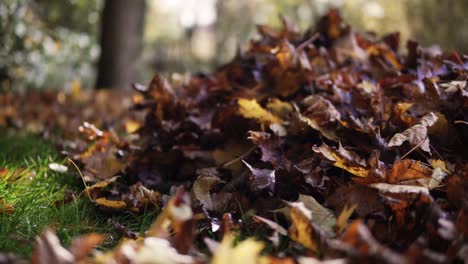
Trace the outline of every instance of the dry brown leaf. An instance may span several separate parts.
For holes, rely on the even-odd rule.
[[[401,146],[407,140],[413,147],[419,145],[420,145],[421,149],[429,153],[431,153],[429,145],[429,140],[427,136],[428,128],[429,127],[435,124],[438,118],[435,114],[431,112],[420,119],[417,124],[407,129],[401,133],[395,134],[390,140],[387,147]]]

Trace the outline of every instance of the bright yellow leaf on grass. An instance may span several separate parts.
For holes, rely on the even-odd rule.
[[[250,100],[242,98],[241,97],[238,101],[239,109],[239,113],[245,118],[250,119],[254,119],[262,123],[266,123],[269,124],[274,123],[278,124],[282,123],[282,120],[263,108],[255,99]]]

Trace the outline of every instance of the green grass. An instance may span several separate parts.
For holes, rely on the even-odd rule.
[[[48,169],[48,164],[53,163],[66,164],[65,160],[50,143],[34,136],[13,134],[10,130],[9,132],[0,132],[0,169],[7,168],[9,173],[0,177],[0,198],[4,204],[12,206],[12,211],[4,210],[0,204],[0,252],[11,252],[24,257],[29,257],[34,247],[34,238],[46,228],[51,227],[56,231],[61,241],[65,246],[69,245],[73,238],[80,234],[94,232],[106,234],[107,238],[102,248],[109,248],[115,245],[121,237],[113,227],[112,222],[117,222],[137,232],[144,232],[152,222],[155,216],[155,212],[138,215],[131,213],[122,213],[118,215],[106,215],[99,212],[89,200],[81,196],[64,204],[65,193],[71,191],[77,196],[83,188],[82,183],[71,165],[66,173],[58,173]],[[22,170],[18,175],[14,172],[18,170]]]

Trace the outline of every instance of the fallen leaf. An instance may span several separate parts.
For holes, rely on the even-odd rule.
[[[421,149],[429,153],[431,153],[429,145],[429,140],[427,134],[429,127],[435,124],[438,118],[435,114],[431,112],[420,119],[417,124],[407,129],[401,133],[395,134],[390,140],[388,144],[388,148],[389,147],[401,146],[407,140],[413,147],[420,145]]]
[[[275,175],[275,170],[263,169],[258,169],[253,167],[249,164],[243,160],[241,161],[248,167],[251,172],[250,180],[252,188],[255,190],[260,190],[267,189],[271,192],[273,193],[275,189],[276,176]]]
[[[319,147],[313,146],[313,151],[320,154],[327,160],[332,163],[333,166],[343,169],[349,172],[355,176],[362,177],[368,177],[369,171],[366,167],[365,161],[359,157],[355,152],[349,151],[345,149],[340,145],[338,151],[335,150],[329,146],[324,143]]]
[[[86,258],[93,248],[100,244],[104,241],[105,237],[104,235],[98,234],[87,234],[73,239],[72,244],[70,247],[70,251],[74,257],[76,261],[80,261]]]
[[[261,251],[264,247],[263,243],[256,241],[251,238],[242,241],[235,246],[233,246],[233,237],[229,235],[223,237],[221,244],[217,248],[212,260],[211,264],[222,264],[226,263],[239,264],[254,264],[258,263],[258,259]]]
[[[98,198],[92,201],[97,205],[103,206],[108,208],[117,209],[122,210],[120,209],[124,209],[128,206],[127,205],[124,201],[119,201],[111,200],[104,198]]]
[[[259,105],[255,99],[250,100],[242,98],[241,98],[237,101],[239,108],[239,112],[244,118],[248,119],[252,119],[256,120],[261,123],[271,124],[272,123],[281,124],[282,120],[266,110],[261,106]]]
[[[34,252],[30,261],[34,264],[64,263],[75,263],[75,258],[71,252],[66,249],[61,245],[59,240],[55,233],[51,229],[46,229],[40,236],[36,237],[36,244]]]
[[[347,205],[343,208],[336,221],[336,226],[339,232],[343,231],[346,227],[348,223],[348,220],[351,216],[355,210],[358,206],[358,204],[354,204],[348,207]]]
[[[409,159],[398,160],[388,171],[387,169],[386,175],[388,183],[396,183],[410,180],[423,179],[428,178],[426,179],[431,179],[432,170],[428,167],[422,164],[421,162]]]
[[[380,191],[380,192],[399,193],[420,193],[424,194],[429,195],[429,191],[427,187],[423,187],[411,185],[394,184],[382,183],[373,183],[375,184],[370,184],[369,187],[374,188]]]
[[[315,228],[312,223],[312,213],[309,209],[305,208],[304,203],[300,202],[294,202],[292,203],[288,203],[289,212],[292,220],[292,224],[289,230],[289,234],[290,238],[300,243],[306,247],[314,252],[319,252],[320,248],[320,236]]]
[[[195,263],[195,259],[191,256],[178,253],[176,249],[171,246],[170,242],[165,239],[153,237],[149,237],[144,239],[143,246],[139,248],[135,251],[129,251],[132,253],[128,254],[129,259],[137,263],[156,263],[179,264],[186,264]]]

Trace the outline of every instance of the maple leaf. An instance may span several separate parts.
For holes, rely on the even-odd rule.
[[[389,147],[401,146],[406,140],[413,146],[420,145],[421,149],[429,153],[431,153],[429,145],[429,140],[427,137],[427,132],[428,132],[427,128],[435,124],[438,118],[435,114],[431,112],[420,119],[417,124],[412,127],[407,129],[401,133],[395,134],[390,140],[388,144],[388,148]]]

